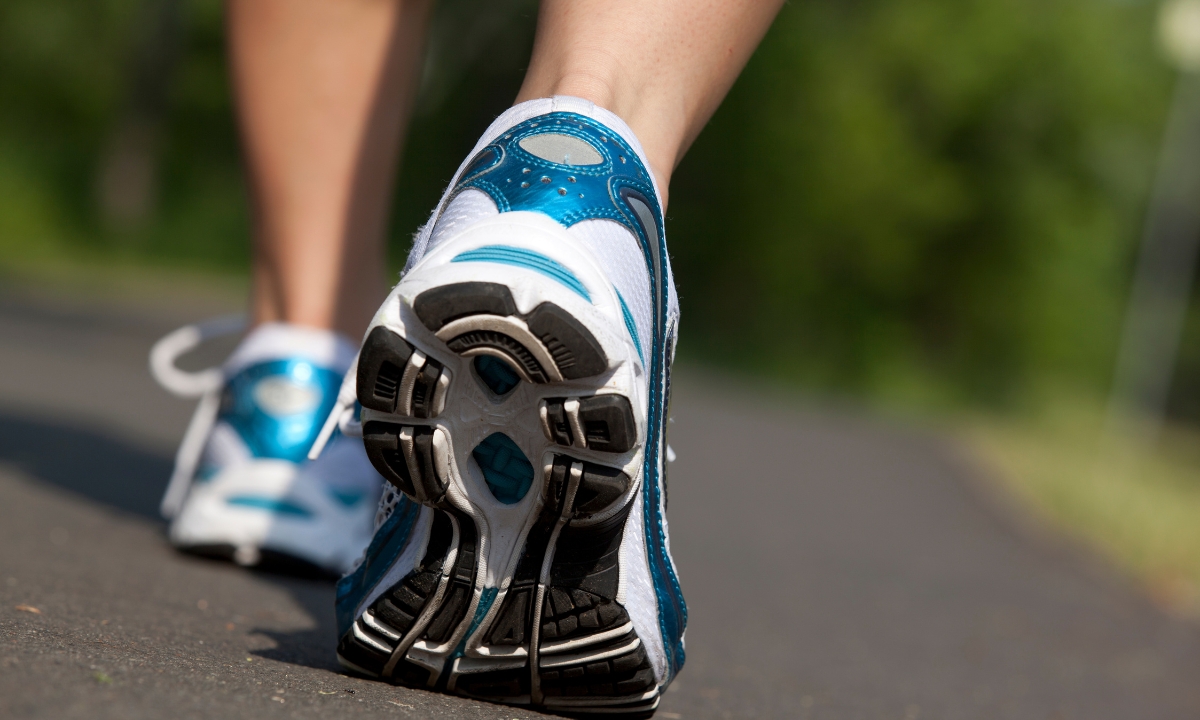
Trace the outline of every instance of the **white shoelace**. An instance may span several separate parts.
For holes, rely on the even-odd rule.
[[[160,385],[177,396],[200,399],[176,455],[175,467],[160,505],[160,513],[167,519],[174,518],[183,504],[209,434],[216,420],[220,404],[220,395],[225,379],[224,373],[220,367],[213,367],[197,372],[184,371],[175,366],[177,360],[207,340],[240,332],[247,326],[245,315],[215,317],[199,323],[186,325],[170,333],[155,343],[150,352],[149,363],[151,374]]]

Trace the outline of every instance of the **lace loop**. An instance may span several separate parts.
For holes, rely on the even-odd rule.
[[[209,339],[242,331],[246,326],[246,316],[239,314],[213,318],[199,323],[186,325],[168,334],[155,343],[150,352],[149,361],[151,374],[162,387],[181,397],[200,397],[221,387],[224,381],[224,374],[218,366],[197,372],[189,372],[179,369],[175,364],[178,359]]]
[[[245,315],[233,315],[215,318],[179,328],[160,339],[151,349],[149,360],[151,374],[159,384],[169,391],[181,397],[199,397],[201,400],[190,422],[176,455],[175,467],[160,505],[160,512],[167,519],[173,518],[181,507],[203,451],[205,441],[216,420],[220,404],[220,392],[225,379],[221,367],[209,368],[194,374],[179,369],[175,364],[178,358],[194,349],[203,342],[212,338],[239,332],[247,325]]]

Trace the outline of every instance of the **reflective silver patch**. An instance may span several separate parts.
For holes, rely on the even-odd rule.
[[[575,137],[556,133],[544,133],[523,138],[519,142],[519,146],[524,150],[539,158],[555,163],[569,165],[597,165],[603,163],[603,157],[590,143]]]
[[[269,377],[257,382],[252,391],[254,401],[263,412],[274,417],[284,417],[312,411],[319,405],[321,399],[315,387],[301,385],[286,377]]]
[[[653,211],[644,203],[633,197],[627,197],[626,200],[635,211],[653,247],[657,247],[659,240],[657,232],[657,227]]]

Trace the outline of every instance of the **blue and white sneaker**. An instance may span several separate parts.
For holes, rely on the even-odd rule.
[[[201,395],[201,401],[177,455],[175,470],[162,504],[163,515],[170,519],[169,539],[177,548],[198,554],[228,558],[244,566],[261,566],[338,576],[350,569],[370,540],[382,482],[357,439],[337,435],[320,461],[308,461],[305,457],[335,402],[344,372],[352,365],[356,353],[348,340],[326,331],[283,324],[265,324],[250,332],[222,367],[197,374],[184,373],[174,366],[175,359],[210,335],[237,328],[241,323],[224,321],[179,329],[159,342],[151,353],[151,369],[162,384],[181,395]]]
[[[683,663],[686,610],[668,547],[665,507],[666,406],[678,313],[655,184],[633,133],[616,116],[580,99],[559,97],[523,103],[498,118],[463,165],[430,222],[419,235],[404,275],[374,319],[334,417],[358,397],[368,457],[395,489],[384,492],[378,529],[360,566],[338,584],[339,659],[351,671],[407,685],[568,713],[649,714]]]

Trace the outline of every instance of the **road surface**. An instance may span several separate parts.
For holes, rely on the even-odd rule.
[[[1162,720],[1200,717],[1200,629],[1165,615],[1103,564],[1020,516],[996,497],[969,457],[945,439],[868,418],[774,399],[719,376],[684,372],[678,386],[670,441],[679,455],[669,472],[672,543],[690,608],[687,667],[665,697],[658,718],[720,718]],[[535,713],[390,686],[343,675],[335,663],[332,588],[327,583],[247,572],[224,564],[181,556],[167,548],[155,509],[191,406],[156,388],[145,370],[147,348],[164,331],[232,304],[228,299],[196,301],[160,289],[140,297],[61,297],[53,289],[9,288],[0,292],[0,718],[526,718]]]

